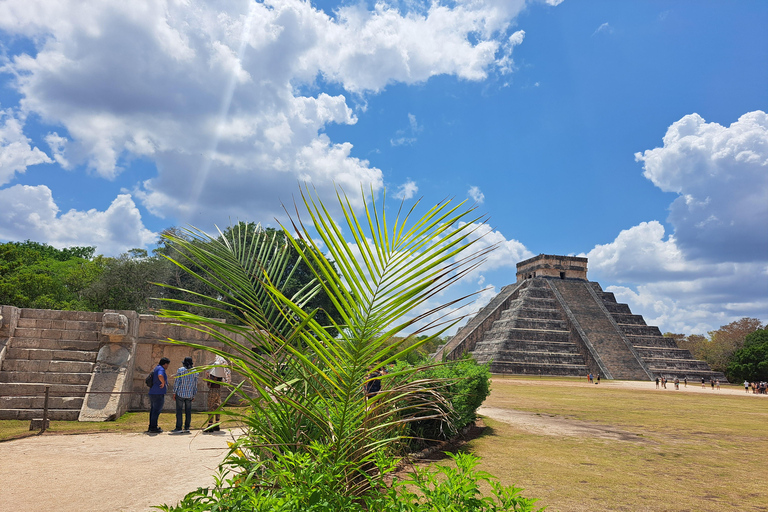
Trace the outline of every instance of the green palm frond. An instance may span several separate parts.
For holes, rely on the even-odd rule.
[[[211,312],[227,312],[245,324],[241,326],[218,322],[187,312],[164,310],[163,315],[200,328],[227,346],[227,356],[248,384],[231,390],[249,404],[248,410],[239,416],[249,429],[237,446],[256,467],[287,453],[318,443],[330,447],[334,463],[347,468],[344,493],[357,494],[366,491],[366,474],[373,472],[376,452],[396,445],[408,420],[431,418],[449,419],[452,409],[439,393],[440,382],[408,379],[407,370],[382,377],[382,391],[368,398],[363,390],[372,373],[444,332],[459,320],[448,320],[449,308],[462,299],[430,307],[435,296],[481,264],[490,247],[473,252],[474,230],[484,220],[463,204],[444,200],[417,217],[418,203],[405,212],[401,206],[393,220],[387,218],[385,200],[379,204],[362,194],[363,214],[357,215],[349,198],[340,189],[336,194],[343,221],[339,225],[315,192],[305,186],[301,195],[306,217],[297,214],[292,223],[294,233],[283,227],[284,237],[315,276],[312,285],[289,297],[284,292],[285,277],[295,269],[277,246],[257,247],[256,238],[238,233],[214,238],[194,229],[192,241],[176,240],[186,257],[172,260],[215,291],[194,304],[208,304]],[[320,290],[327,295],[334,311],[322,312],[305,307],[309,298]],[[413,345],[390,341],[408,331],[414,336],[431,329],[436,332]],[[255,344],[266,349],[260,353],[251,349]],[[320,313],[327,313],[328,322],[319,320]]]

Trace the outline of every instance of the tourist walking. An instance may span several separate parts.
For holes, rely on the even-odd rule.
[[[688,376],[684,377],[684,387],[687,388],[687,377]]]
[[[656,388],[657,389],[659,389],[659,380],[658,375],[655,380]]]
[[[198,380],[199,374],[193,369],[193,361],[191,357],[186,357],[183,361],[183,366],[178,369],[174,381],[174,398],[176,406],[176,425],[172,432],[177,433],[186,432],[190,431],[192,408],[192,403],[197,392]],[[184,416],[183,429],[182,426],[182,416]]]
[[[169,358],[162,357],[152,373],[152,385],[148,393],[150,401],[150,409],[148,433],[161,433],[162,429],[158,425],[158,419],[163,407],[165,398],[167,391],[167,376],[166,371],[170,362]]]
[[[715,381],[712,377],[710,380],[711,388],[713,391],[715,388]]]
[[[720,383],[719,379],[716,379],[716,389],[719,390],[720,390]]]
[[[599,384],[600,382],[600,375],[598,372],[597,375],[596,384]]]
[[[703,390],[705,387],[705,379],[703,376],[701,379],[701,384]]]
[[[214,414],[214,411],[218,411],[221,406],[221,389],[222,383],[229,383],[231,379],[231,373],[229,369],[227,360],[218,354],[212,364],[213,368],[207,372],[208,388],[208,392],[207,409],[209,413],[208,422],[208,426],[202,431],[208,433],[220,431],[220,414]]]
[[[746,379],[744,382],[745,392],[748,393],[749,393],[749,383]]]

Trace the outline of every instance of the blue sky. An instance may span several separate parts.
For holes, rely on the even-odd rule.
[[[484,243],[500,244],[487,263],[440,299],[485,288],[472,308],[478,308],[514,278],[516,262],[539,253],[588,256],[590,277],[666,332],[702,333],[747,315],[768,320],[768,33],[768,3],[759,1],[722,2],[508,1],[303,2],[296,0],[198,2],[154,1],[92,3],[8,0],[0,4],[0,240],[36,240],[58,246],[95,245],[100,253],[115,255],[134,247],[151,248],[162,228],[191,224],[207,229],[239,219],[274,225],[302,181],[310,181],[328,198],[335,182],[353,193],[361,185],[406,200],[433,203],[447,197],[475,200],[490,219]]]

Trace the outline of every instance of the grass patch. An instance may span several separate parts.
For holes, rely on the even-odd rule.
[[[149,412],[128,412],[115,421],[105,422],[52,421],[44,435],[67,434],[83,434],[109,432],[125,433],[132,432],[145,432],[149,422]],[[2,420],[0,424],[0,442],[36,435],[39,431],[29,431],[30,420]],[[164,431],[169,431],[175,428],[175,412],[164,412],[160,415],[158,424]],[[193,412],[191,425],[193,430],[200,428],[207,422],[208,414]]]
[[[528,379],[494,378],[491,395],[483,405],[556,416],[636,434],[636,441],[606,439],[595,436],[559,435],[555,436],[528,430],[524,426],[486,418],[488,433],[468,443],[464,448],[482,457],[481,469],[498,476],[502,484],[524,487],[526,496],[539,498],[549,511],[676,511],[768,510],[768,491],[760,478],[755,478],[768,459],[768,444],[764,428],[768,421],[768,399],[763,397],[666,391],[629,389],[608,385],[590,386],[571,379]]]

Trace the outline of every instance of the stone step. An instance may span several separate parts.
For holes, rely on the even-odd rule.
[[[10,348],[17,349],[38,349],[61,350],[88,351],[98,352],[100,341],[90,340],[46,339],[34,338],[19,338],[15,337],[11,339]]]
[[[647,359],[646,363],[653,372],[669,370],[694,370],[712,373],[712,371],[709,366],[705,361],[695,360],[681,360],[659,359]]]
[[[611,314],[631,314],[630,308],[627,304],[612,302],[608,302],[603,304]]]
[[[495,356],[500,360],[507,362],[517,362],[547,364],[584,365],[584,357],[578,353],[563,353],[541,352],[510,350],[500,350],[495,352]],[[476,359],[480,362],[480,360],[476,355]]]
[[[623,333],[628,336],[661,336],[661,332],[657,326],[637,325],[620,324],[619,326]]]
[[[521,318],[517,317],[510,317],[497,320],[494,324],[492,330],[506,330],[514,328],[556,331],[563,331],[567,330],[566,322],[562,320],[546,319]]]
[[[11,383],[5,382],[0,382],[0,396],[6,397],[7,396],[13,397],[20,396],[39,396],[44,397],[46,385],[45,383],[21,383],[15,382]],[[53,395],[60,396],[67,396],[80,397],[84,396],[87,390],[87,384],[83,385],[65,384],[50,384],[49,396]]]
[[[490,364],[490,373],[519,374],[526,375],[577,376],[581,377],[587,374],[588,370],[585,365],[546,365],[530,363],[513,363],[502,361],[495,361]]]
[[[628,335],[627,338],[633,346],[637,348],[642,347],[666,348],[673,349],[678,348],[673,338],[666,338],[662,336],[632,336]]]
[[[38,409],[42,410],[44,407],[45,398],[38,396],[30,397],[26,396],[16,397],[8,397],[2,396],[0,399],[0,409]],[[75,409],[80,410],[84,399],[83,397],[62,397],[49,395],[49,401],[48,405],[49,409]]]
[[[551,308],[553,309],[537,309],[529,307],[522,307],[517,310],[517,317],[521,318],[543,320],[564,320],[562,313],[559,309]]]
[[[619,324],[641,325],[645,326],[646,324],[642,315],[638,315],[622,313],[612,313],[612,316],[618,325]]]
[[[482,351],[484,352],[498,350],[509,350],[539,352],[543,352],[575,354],[580,353],[577,346],[570,341],[566,342],[537,341],[521,340],[489,341],[485,340],[477,344],[475,352]]]
[[[103,315],[102,312],[67,311],[65,310],[53,310],[35,309],[21,308],[19,318],[34,319],[65,320],[100,322]]]
[[[562,330],[548,330],[525,329],[514,328],[505,331],[499,330],[500,331],[492,330],[485,335],[485,340],[492,341],[544,341],[565,342],[569,342],[569,332]]]
[[[18,318],[17,328],[36,329],[80,330],[87,331],[100,331],[102,322],[98,321],[61,320],[26,318]]]
[[[12,372],[46,372],[69,373],[91,373],[95,363],[80,361],[64,361],[40,359],[32,360],[26,359],[6,359],[2,365],[2,370]]]
[[[33,360],[47,360],[70,361],[82,361],[91,363],[95,363],[97,356],[97,351],[67,350],[37,349],[19,348],[9,348],[7,351],[6,360],[12,359]]]
[[[0,382],[7,383],[32,383],[84,385],[87,386],[90,381],[91,373],[63,373],[0,371]]]
[[[527,299],[535,298],[546,299],[553,299],[552,291],[548,288],[543,287],[539,288],[535,287],[529,287],[524,290],[519,292],[519,297]]]
[[[640,356],[645,359],[650,359],[654,358],[661,359],[689,360],[693,359],[690,352],[684,349],[674,348],[641,347],[635,347]]]
[[[77,330],[54,329],[26,328],[17,327],[14,332],[14,341],[18,339],[35,339],[58,340],[67,340],[98,341],[100,329],[91,331]]]
[[[0,420],[22,420],[41,419],[43,416],[43,409],[0,409]],[[80,413],[80,409],[48,409],[48,419],[59,421],[77,421]]]

